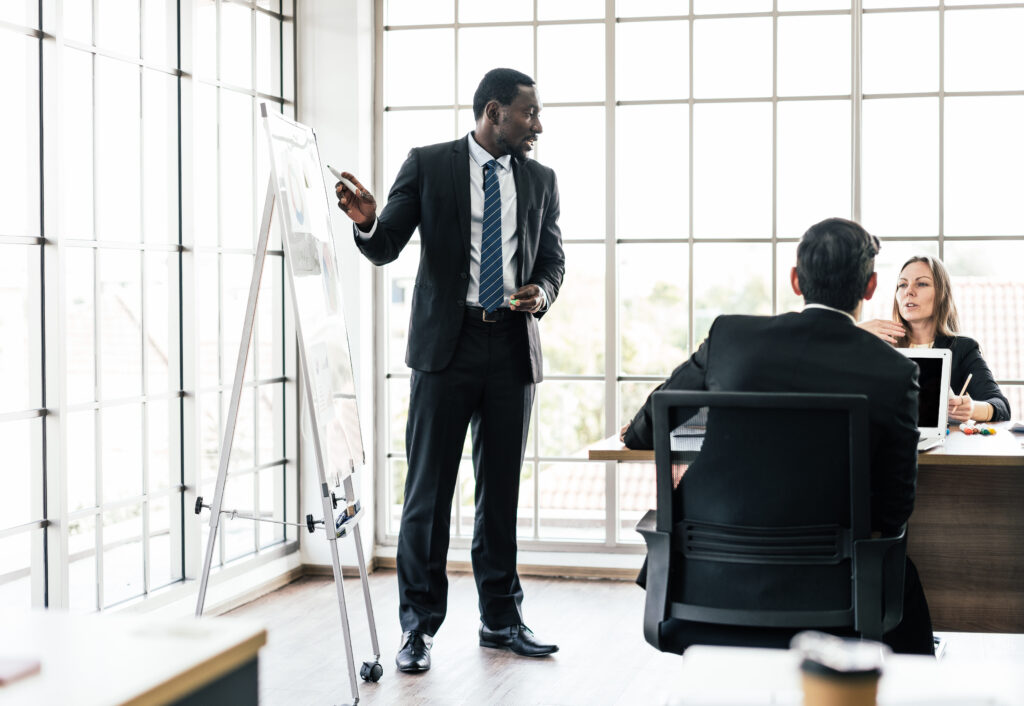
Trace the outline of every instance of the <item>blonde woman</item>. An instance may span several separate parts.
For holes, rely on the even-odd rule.
[[[970,375],[970,382],[964,395],[949,400],[949,418],[951,422],[978,421],[1002,421],[1010,419],[1010,407],[982,356],[978,342],[959,333],[959,322],[948,273],[940,259],[927,256],[914,256],[904,264],[898,278],[891,321],[871,320],[857,324],[897,347],[947,348],[952,351],[951,391],[959,392]]]

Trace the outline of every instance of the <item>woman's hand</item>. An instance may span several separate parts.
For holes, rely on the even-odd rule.
[[[894,345],[907,334],[904,327],[899,323],[888,320],[878,319],[859,322],[857,326],[875,335],[885,341]]]
[[[948,402],[948,414],[949,420],[962,423],[968,421],[971,417],[974,403],[969,394],[965,393],[964,395],[950,398]]]
[[[619,438],[624,444],[624,438],[626,433],[630,426],[630,422],[628,422],[623,426],[621,427],[620,432]]]

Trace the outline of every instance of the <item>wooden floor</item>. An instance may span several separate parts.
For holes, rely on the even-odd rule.
[[[417,676],[399,673],[393,664],[401,636],[397,615],[397,585],[394,571],[380,570],[369,576],[385,675],[377,684],[359,681],[360,704],[650,704],[665,703],[681,658],[657,652],[644,641],[641,626],[644,592],[635,585],[624,581],[524,578],[526,623],[543,639],[559,643],[561,651],[549,658],[527,659],[503,651],[480,648],[477,641],[478,614],[475,585],[470,574],[453,574],[450,578],[449,613],[432,650],[433,669]],[[260,693],[263,706],[317,706],[350,703],[350,690],[335,590],[332,579],[306,577],[230,613],[264,622],[270,636],[260,658]],[[1024,661],[1024,635],[992,635],[947,633],[946,660],[967,656],[1018,655]],[[345,582],[357,666],[373,656],[358,579]]]

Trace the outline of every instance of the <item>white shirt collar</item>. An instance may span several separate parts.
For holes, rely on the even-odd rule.
[[[856,319],[848,312],[836,308],[821,304],[815,303],[808,303],[803,306],[802,311],[806,311],[808,309],[822,309],[836,312],[842,314],[848,318],[856,325],[857,323]]]
[[[481,168],[494,158],[493,156],[477,143],[472,132],[468,136],[468,142],[470,154],[472,158]],[[503,169],[510,169],[511,155],[507,154],[497,158],[497,162]]]

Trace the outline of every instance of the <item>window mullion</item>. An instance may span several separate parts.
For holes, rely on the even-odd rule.
[[[614,434],[618,426],[618,395],[617,374],[619,366],[617,345],[619,333],[616,300],[617,286],[617,217],[615,191],[616,185],[616,132],[615,19],[615,0],[605,0],[605,143],[606,176],[605,185],[605,269],[606,275],[604,305],[605,309],[604,376],[604,436]],[[605,544],[612,547],[617,543],[619,531],[619,498],[617,478],[617,463],[605,462]]]
[[[864,95],[862,82],[863,62],[863,15],[862,0],[853,0],[851,18],[851,47],[852,51],[851,62],[851,179],[852,219],[857,222],[861,221],[862,177],[862,141],[863,131],[862,112]]]

